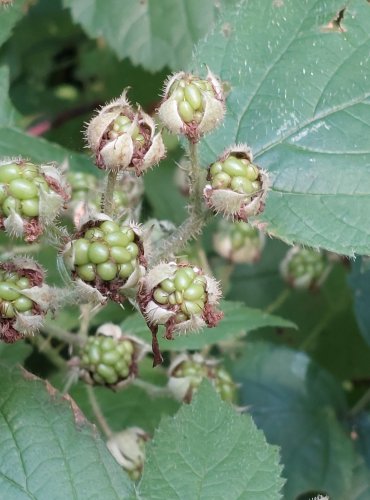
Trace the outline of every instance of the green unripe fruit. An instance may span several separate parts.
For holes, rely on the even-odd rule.
[[[201,302],[196,302],[186,301],[181,305],[181,309],[184,313],[185,314],[189,316],[194,315],[198,315],[202,313],[204,303],[203,305]]]
[[[5,200],[2,205],[2,210],[5,215],[8,216],[14,211],[14,212],[19,213],[21,209],[21,203],[18,199],[8,196]]]
[[[124,226],[121,228],[121,232],[125,234],[130,242],[134,242],[135,238],[135,234],[133,230],[130,227]]]
[[[19,312],[25,312],[31,310],[33,307],[33,302],[29,298],[24,296],[20,296],[19,298],[14,301],[13,305],[15,309]]]
[[[184,292],[184,299],[194,301],[199,299],[203,296],[204,292],[204,288],[200,285],[197,285],[193,284],[188,287]]]
[[[259,172],[258,168],[254,165],[253,164],[249,164],[246,168],[246,174],[249,180],[251,181],[255,181],[257,180],[259,176]]]
[[[116,383],[118,380],[118,375],[114,369],[114,368],[101,363],[101,364],[98,365],[96,370],[97,372],[107,383],[112,384]]]
[[[89,363],[95,364],[99,363],[100,359],[100,352],[99,345],[94,345],[96,344],[92,345],[91,345],[88,351],[88,355]]]
[[[190,104],[193,109],[193,110],[197,110],[201,105],[202,103],[202,99],[201,94],[199,90],[196,86],[192,84],[188,84],[185,88],[184,90],[184,94],[186,101]]]
[[[112,232],[106,235],[105,236],[105,240],[109,245],[113,247],[114,246],[126,247],[129,243],[129,239],[128,235],[124,234],[120,231],[116,231],[118,232]]]
[[[109,257],[109,250],[107,246],[101,243],[97,242],[94,242],[89,245],[88,250],[88,258],[91,263],[95,264],[99,264],[103,263],[107,261]]]
[[[20,200],[25,200],[29,199],[34,198],[38,195],[38,191],[36,185],[30,181],[25,179],[15,179],[10,182],[9,187],[9,191],[11,195]]]
[[[238,176],[245,176],[245,172],[244,167],[240,160],[232,156],[230,156],[224,161],[223,166],[223,171],[227,173],[229,175],[233,177]]]
[[[7,195],[7,189],[5,185],[4,184],[0,184],[0,204],[2,204],[5,199]]]
[[[119,352],[115,350],[109,350],[111,351],[104,352],[101,357],[103,363],[107,365],[114,365],[119,361],[121,356]]]
[[[121,264],[119,267],[119,277],[124,279],[129,277],[133,272],[134,270],[134,266],[130,263],[126,263],[128,264]]]
[[[231,187],[235,192],[243,194],[248,194],[253,193],[254,190],[252,185],[250,181],[244,177],[234,177],[231,182]]]
[[[76,267],[76,271],[79,277],[84,281],[90,282],[95,280],[96,276],[95,272],[95,268],[93,264],[87,264],[80,266]]]
[[[1,165],[0,168],[0,182],[4,183],[8,183],[12,181],[13,180],[18,178],[20,174],[20,168],[18,165],[14,164],[9,164],[7,165]]]
[[[90,240],[99,239],[104,237],[104,232],[101,230],[97,228],[91,228],[86,231],[84,236],[85,238]]]
[[[21,203],[21,210],[24,215],[28,217],[37,217],[39,214],[39,202],[38,198],[34,198],[30,199],[24,200]]]
[[[98,275],[102,280],[107,281],[111,281],[116,277],[118,270],[117,266],[114,263],[110,262],[103,262],[105,263],[98,264],[96,269]]]
[[[192,279],[188,274],[185,269],[178,269],[175,274],[174,281],[175,289],[178,291],[183,291],[191,284],[192,280]]]
[[[16,283],[19,289],[25,289],[29,287],[30,285],[29,279],[25,277],[22,277],[18,279]]]
[[[14,285],[10,283],[6,282],[0,282],[0,299],[2,299],[8,301],[12,301],[17,299],[20,297],[20,293],[19,293]]]
[[[119,225],[112,221],[105,221],[100,225],[100,229],[105,233],[113,233],[119,231],[120,231]]]
[[[130,253],[131,257],[131,259],[137,257],[139,253],[139,249],[137,245],[134,243],[129,243],[126,248],[126,250]]]
[[[224,189],[228,188],[231,182],[231,177],[225,172],[219,172],[221,173],[215,175],[211,182],[212,187],[215,189]]]
[[[184,100],[184,90],[181,88],[179,87],[173,91],[171,95],[172,95],[174,99],[178,102],[180,102]]]
[[[186,101],[180,101],[178,105],[178,111],[180,116],[184,122],[188,123],[192,121],[194,115],[194,111],[191,105]]]
[[[160,304],[167,304],[168,302],[168,293],[163,290],[162,288],[157,288],[154,292],[153,297],[156,302]]]
[[[131,123],[131,121],[128,117],[124,115],[120,115],[120,116],[116,118],[115,123],[119,125],[119,126],[123,126]]]
[[[100,338],[99,344],[102,351],[107,351],[115,349],[115,348],[117,344],[116,340],[112,337],[106,336],[104,336]]]
[[[173,281],[169,279],[166,279],[160,283],[160,286],[165,292],[170,293],[174,292],[176,288],[175,289],[175,285]]]
[[[211,166],[210,171],[211,175],[214,176],[223,171],[223,166],[220,162],[216,162]]]
[[[110,255],[114,262],[118,264],[122,264],[129,263],[132,259],[131,253],[124,248],[119,246],[115,246],[110,249]]]
[[[89,263],[89,256],[88,254],[90,245],[89,241],[83,238],[82,238],[73,242],[74,256],[74,263],[78,266],[84,265]]]
[[[5,301],[3,301],[0,305],[0,309],[1,315],[5,317],[5,318],[12,319],[14,318],[16,313],[15,312],[14,308],[11,302]]]

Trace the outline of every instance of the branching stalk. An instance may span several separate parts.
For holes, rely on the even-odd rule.
[[[104,204],[104,213],[109,216],[113,216],[113,196],[116,182],[117,178],[117,171],[111,170],[110,170],[108,174],[107,182],[103,200]]]
[[[89,385],[86,385],[86,389],[91,407],[93,411],[94,415],[99,426],[106,437],[109,438],[114,434],[104,416],[94,392],[93,387]]]

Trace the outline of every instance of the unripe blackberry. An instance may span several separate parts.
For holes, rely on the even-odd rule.
[[[145,444],[150,438],[149,434],[140,428],[136,427],[130,427],[121,432],[114,435],[107,441],[107,446],[112,455],[128,474],[132,480],[136,481],[140,479],[144,465],[145,459]]]
[[[175,134],[184,134],[191,142],[198,142],[201,136],[217,127],[223,118],[225,113],[225,98],[221,82],[209,71],[206,78],[202,79],[194,75],[181,72],[175,74],[170,77],[166,83],[165,87],[163,100],[158,112],[160,118],[169,131]]]
[[[281,262],[280,269],[283,278],[291,287],[302,289],[312,289],[319,288],[323,283],[327,277],[331,268],[325,253],[311,248],[303,248],[298,246],[294,246],[288,251],[283,261]]]
[[[97,166],[105,170],[130,170],[139,176],[146,170],[159,162],[165,156],[165,148],[160,133],[156,133],[155,121],[140,109],[133,108],[126,97],[126,91],[120,97],[102,108],[88,125],[86,132],[86,139],[89,147],[94,154]]]
[[[69,197],[68,189],[60,172],[55,165],[37,165],[22,159],[6,160],[0,162],[0,227],[6,230],[11,236],[22,237],[28,242],[34,242],[41,235],[43,231],[56,217],[64,206]]]
[[[12,343],[27,335],[35,333],[40,327],[47,310],[49,309],[52,298],[50,289],[44,282],[44,273],[41,267],[30,259],[24,258],[18,258],[11,261],[0,264],[0,339],[7,343]]]
[[[116,388],[123,386],[136,376],[137,372],[137,362],[149,351],[148,347],[139,339],[132,336],[124,335],[119,327],[113,324],[107,323],[98,329],[95,336],[90,336],[87,340],[80,353],[80,362],[81,376],[87,383],[113,386]]]
[[[207,205],[217,213],[220,212],[237,220],[247,221],[250,216],[254,216],[263,211],[268,188],[268,181],[267,174],[257,166],[252,163],[252,153],[248,147],[242,145],[232,147],[225,151],[221,157],[209,167],[208,174],[208,183],[204,190],[204,195]]]
[[[228,372],[221,366],[219,366],[219,361],[214,359],[206,359],[197,353],[193,355],[183,354],[179,356],[174,360],[169,369],[169,378],[168,387],[177,400],[190,402],[194,394],[197,390],[204,378],[208,378],[223,400],[232,403],[236,403],[237,391],[237,386]]]
[[[71,187],[71,195],[70,204],[77,202],[88,202],[88,201],[92,191],[95,194],[98,188],[98,178],[94,175],[79,171],[75,172],[74,171],[70,171],[67,176],[67,179]]]
[[[149,325],[166,325],[166,339],[173,339],[173,333],[182,333],[199,330],[204,327],[212,327],[216,325],[223,315],[215,307],[219,301],[220,293],[218,284],[214,279],[204,275],[200,269],[189,264],[168,263],[156,265],[143,279],[142,288],[139,295],[139,300],[141,308]]]
[[[139,228],[133,224],[120,226],[102,213],[100,220],[90,221],[83,225],[72,241],[67,244],[63,252],[63,259],[66,267],[70,272],[78,287],[86,292],[86,300],[93,300],[93,296],[100,301],[103,302],[109,298],[117,302],[122,302],[125,296],[130,295],[130,290],[134,289],[145,271],[143,249]]]
[[[221,220],[213,239],[215,249],[219,255],[235,263],[252,263],[258,261],[265,244],[265,236],[260,230],[243,221],[238,221],[233,223],[226,220]]]

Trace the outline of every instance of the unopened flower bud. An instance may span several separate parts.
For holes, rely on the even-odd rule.
[[[220,296],[219,284],[212,278],[207,276],[198,268],[189,264],[179,264],[172,262],[157,265],[142,279],[142,287],[138,298],[141,309],[149,325],[166,325],[166,339],[172,339],[174,333],[183,333],[196,331],[204,327],[214,327],[223,315],[216,309]]]
[[[63,259],[65,266],[72,276],[76,286],[80,290],[81,298],[95,302],[105,302],[108,298],[117,302],[122,302],[125,297],[135,296],[137,284],[145,272],[145,261],[140,228],[134,224],[120,226],[106,215],[100,214],[95,220],[91,220],[85,223],[63,250]]]
[[[37,165],[22,159],[0,161],[0,226],[12,236],[24,238],[26,242],[34,242],[53,221],[64,207],[69,197],[69,189],[63,178],[60,170],[54,165]]]
[[[95,336],[89,336],[80,353],[80,375],[86,382],[91,384],[108,385],[113,388],[120,388],[127,384],[137,375],[138,363],[150,349],[141,339],[128,335],[124,335],[118,326],[108,323],[100,327],[97,331]]]
[[[10,261],[0,264],[0,339],[7,343],[12,343],[27,335],[31,335],[38,331],[42,324],[44,316],[51,306],[53,298],[51,290],[44,282],[44,273],[41,267],[31,259],[25,258],[17,258]]]
[[[149,168],[157,164],[165,156],[165,148],[160,133],[156,133],[155,121],[140,109],[136,109],[128,102],[125,91],[120,97],[102,108],[88,125],[86,132],[86,139],[89,147],[94,154],[97,166],[105,170],[131,170],[139,176]]]
[[[216,162],[210,165],[208,173],[208,183],[204,190],[204,195],[207,205],[217,213],[219,212],[236,220],[247,221],[249,217],[257,215],[263,211],[269,185],[268,180],[267,173],[254,164],[251,151],[247,146],[239,145],[227,149]]]
[[[219,361],[214,359],[206,359],[198,353],[193,355],[185,354],[179,355],[173,362],[169,369],[169,376],[168,387],[175,398],[181,401],[190,402],[194,394],[204,379],[208,379],[212,384],[223,400],[232,403],[236,403],[237,390],[237,386],[230,375],[223,367],[219,365]]]
[[[221,220],[213,240],[215,249],[219,255],[235,263],[252,263],[259,260],[265,243],[265,235],[258,229],[243,221],[231,222],[225,220]]]
[[[288,284],[294,288],[303,289],[315,289],[321,286],[329,274],[331,267],[328,261],[326,254],[320,251],[310,248],[304,248],[297,246],[290,249],[281,263],[280,268],[281,274],[283,278]]]
[[[130,427],[121,432],[114,435],[107,441],[107,446],[112,455],[128,474],[132,480],[137,481],[141,476],[145,460],[145,443],[151,438],[145,431],[138,427]]]
[[[159,108],[158,113],[161,120],[171,133],[178,134],[184,134],[191,141],[195,143],[206,133],[211,131],[219,125],[223,118],[225,113],[225,96],[223,91],[221,82],[209,71],[206,78],[202,79],[194,75],[183,72],[176,73],[169,78],[165,85],[163,101]]]

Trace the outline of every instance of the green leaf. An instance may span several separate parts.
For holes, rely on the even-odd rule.
[[[358,454],[354,470],[353,481],[346,498],[350,498],[354,500],[367,500],[370,496],[370,413],[363,412],[356,417],[353,422],[355,431],[357,438],[355,444]]]
[[[270,315],[260,310],[249,308],[238,302],[231,302],[223,301],[220,308],[225,314],[219,325],[213,328],[206,328],[197,333],[179,336],[170,341],[163,338],[159,334],[159,343],[161,350],[166,351],[199,350],[208,345],[211,345],[219,342],[226,341],[245,334],[250,331],[265,327],[295,328],[295,325],[291,322],[276,316]],[[142,338],[148,342],[150,339],[150,332],[143,318],[139,314],[135,314],[128,317],[121,325],[123,331],[129,332]]]
[[[180,405],[176,401],[169,397],[158,397],[152,398],[140,387],[130,386],[121,391],[115,392],[105,387],[94,387],[94,392],[100,407],[104,409],[104,415],[109,425],[114,432],[120,432],[125,428],[131,426],[138,426],[144,429],[146,432],[151,433],[158,427],[162,415],[173,415],[177,410]],[[79,383],[72,388],[70,393],[89,420],[94,421],[95,417],[88,399],[86,388],[86,384]]]
[[[349,283],[352,289],[354,298],[354,308],[358,324],[361,332],[364,338],[370,346],[370,304],[369,300],[370,294],[370,264],[368,259],[357,258],[352,264],[351,274],[349,278]]]
[[[17,114],[15,110],[12,105],[8,96],[9,86],[9,69],[5,66],[1,66],[0,69],[0,126],[13,126]]]
[[[183,69],[190,59],[194,44],[205,35],[214,21],[217,11],[214,1],[208,0],[163,0],[159,2],[155,0],[140,1],[132,0],[106,0],[102,3],[98,0],[64,0],[64,5],[70,8],[75,21],[81,24],[88,34],[94,38],[102,36],[121,59],[129,57],[134,64],[140,64],[152,71],[156,71],[166,66],[175,69]]]
[[[345,416],[347,408],[343,392],[332,376],[310,360],[306,354],[280,346],[259,342],[247,344],[244,355],[232,365],[234,379],[242,384],[239,394],[241,404],[248,406],[257,426],[263,430],[269,443],[281,446],[282,461],[284,465],[284,475],[287,479],[284,495],[285,500],[295,500],[299,494],[309,491],[325,491],[330,497],[337,498],[350,487],[354,460],[353,446],[347,430],[341,422]]]
[[[91,171],[95,170],[91,161],[86,155],[72,152],[57,145],[49,142],[44,139],[30,136],[19,130],[2,127],[0,127],[0,157],[5,156],[23,156],[37,162],[50,162],[54,161],[61,163],[67,159],[72,169],[81,169],[85,171]]]
[[[370,60],[368,56],[370,48],[370,4],[363,0],[329,0],[281,1],[261,0],[256,8],[255,2],[244,2],[233,11],[224,13],[211,35],[199,44],[194,56],[194,63],[198,68],[206,64],[232,87],[227,102],[228,112],[225,122],[214,134],[205,139],[202,157],[206,163],[212,162],[224,148],[234,143],[247,143],[252,149],[257,164],[269,171],[272,183],[265,210],[257,219],[265,225],[269,233],[289,243],[298,242],[315,247],[321,247],[343,254],[368,254],[370,249],[370,230],[367,218],[370,208],[370,143],[368,139],[370,132]],[[328,25],[345,6],[340,30],[328,29]]]
[[[13,28],[18,21],[23,15],[25,11],[26,0],[15,0],[12,5],[6,6],[0,5],[0,46],[4,43],[11,34]]]
[[[60,396],[53,387],[28,373],[17,369],[9,370],[0,366],[0,446],[2,450],[0,468],[0,486],[2,498],[49,500],[100,498],[107,500],[113,499],[132,498],[133,490],[131,482],[110,454],[94,428],[87,422],[78,408],[72,400]]]
[[[32,346],[25,341],[24,339],[13,344],[0,343],[0,363],[5,365],[12,366],[18,363],[23,363],[26,359],[32,352]]]
[[[163,419],[148,448],[147,460],[142,480],[139,485],[139,492],[144,498],[157,499],[212,499],[275,500],[281,497],[279,493],[284,481],[280,476],[279,454],[277,448],[267,445],[262,433],[257,430],[250,416],[237,414],[231,406],[221,401],[209,383],[204,381],[190,406],[183,405],[176,416],[172,418],[167,417]]]

